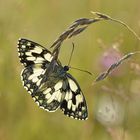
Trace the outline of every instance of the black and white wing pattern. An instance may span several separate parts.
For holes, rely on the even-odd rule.
[[[21,38],[23,39],[19,39],[18,44],[18,50],[20,61],[25,67],[35,64],[41,63],[41,64],[45,62],[46,63],[50,63],[53,57],[52,56],[51,52],[49,51],[45,48],[37,43],[34,42],[26,39]]]
[[[51,67],[51,64],[53,57],[52,53],[45,48],[38,44],[32,41],[25,39],[20,39],[18,43],[18,49],[20,61],[23,64],[24,68],[22,71],[21,76],[23,83],[23,84],[26,89],[31,95],[34,100],[39,106],[41,108],[50,112],[54,112],[55,111],[59,108],[64,112],[64,114],[68,116],[76,119],[83,120],[87,119],[88,114],[87,111],[87,107],[85,99],[79,86],[75,79],[69,74],[65,72],[62,77],[60,72],[63,68],[61,65],[61,63],[57,61],[57,64],[54,71],[52,71],[46,76],[46,70]]]
[[[30,93],[33,98],[37,103],[38,104],[41,102],[42,98],[40,100],[40,96],[39,87],[41,86],[41,82],[44,77],[46,70],[49,66],[51,61],[53,58],[53,57],[50,51],[49,51],[45,48],[40,45],[39,44],[29,40],[25,39],[21,38],[23,39],[19,39],[18,44],[18,50],[20,61],[24,66],[25,68],[22,70],[21,75],[21,79],[23,83],[24,88]],[[42,94],[41,96],[43,96]]]
[[[75,79],[74,79],[68,72],[66,77],[67,77],[65,81],[63,81],[62,92],[66,93],[65,94],[65,97],[64,97],[60,107],[64,113],[66,115],[73,118],[80,120],[86,120],[88,117],[87,107],[85,99],[83,94],[80,88],[80,87]]]
[[[22,71],[21,73],[21,77],[23,82],[23,84],[27,91],[31,94],[35,92],[38,88],[40,85],[40,83],[45,72],[45,70],[49,65],[53,57],[52,56],[50,52],[51,51],[49,51],[40,45],[32,41],[25,39],[19,39],[18,44],[18,52],[20,60],[20,61],[24,66],[25,67]]]

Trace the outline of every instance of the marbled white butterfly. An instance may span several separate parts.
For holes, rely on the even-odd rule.
[[[59,108],[64,112],[64,114],[68,116],[76,119],[83,120],[87,119],[88,115],[86,102],[79,85],[72,75],[66,72],[70,69],[69,68],[68,66],[62,66],[59,60],[57,61],[53,59],[54,57],[50,51],[49,51],[45,48],[37,43],[34,42],[26,39],[19,39],[18,44],[18,50],[20,61],[23,64],[24,68],[21,73],[21,77],[23,82],[23,84],[26,89],[31,95],[34,100],[39,106],[41,108],[50,112],[54,112],[55,111]]]

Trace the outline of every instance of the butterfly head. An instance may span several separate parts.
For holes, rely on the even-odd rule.
[[[63,69],[64,67],[64,71],[68,71],[69,70],[69,66],[64,66]]]

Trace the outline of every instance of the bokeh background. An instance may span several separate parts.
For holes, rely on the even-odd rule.
[[[91,25],[88,29],[78,36],[64,43],[61,50],[60,57],[62,64],[66,65],[68,62],[72,47],[71,43],[75,42],[75,48],[71,63],[71,66],[87,70],[93,73],[93,77],[85,73],[71,69],[70,72],[78,81],[83,91],[88,105],[89,119],[86,121],[79,121],[66,117],[59,111],[53,113],[49,113],[39,108],[34,102],[30,96],[23,87],[20,78],[20,73],[23,68],[19,62],[16,45],[18,38],[22,37],[30,39],[43,45],[48,49],[55,39],[75,20],[82,17],[92,18],[93,16],[89,11],[98,11],[109,15],[115,18],[120,19],[126,23],[139,34],[140,30],[139,22],[140,16],[139,0],[128,1],[126,0],[118,0],[114,1],[110,0],[106,1],[102,0],[59,0],[42,0],[38,1],[30,0],[0,0],[0,140],[66,140],[139,140],[140,138],[140,66],[139,55],[135,56],[120,67],[106,79],[103,81],[93,84],[95,77],[123,55],[129,52],[139,50],[139,43],[133,35],[121,25],[111,22],[104,21]]]

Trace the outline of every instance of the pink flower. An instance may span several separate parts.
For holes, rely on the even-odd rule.
[[[112,64],[117,62],[122,56],[123,55],[119,52],[120,51],[112,47],[108,49],[102,54],[102,55],[100,59],[100,64],[102,71],[106,71]],[[116,68],[111,74],[113,76],[117,76],[122,74],[121,70],[122,72],[122,67],[118,67],[120,68]]]

